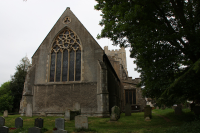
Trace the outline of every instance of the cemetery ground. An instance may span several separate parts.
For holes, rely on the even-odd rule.
[[[105,133],[162,133],[166,132],[168,133],[183,132],[181,133],[187,132],[187,130],[191,132],[200,132],[199,121],[197,121],[191,122],[196,118],[193,112],[192,112],[188,109],[183,109],[183,114],[181,115],[175,115],[173,109],[168,108],[164,110],[160,109],[156,109],[152,110],[152,117],[151,121],[145,121],[144,116],[144,112],[134,113],[131,114],[131,116],[125,116],[124,112],[123,114],[122,112],[120,119],[117,121],[110,121],[110,118],[106,118],[88,117],[88,121],[89,129],[81,132],[87,132],[94,133],[92,132]],[[28,117],[17,115],[7,115],[9,116],[5,118],[5,126],[11,128],[15,126],[15,119],[20,116],[23,120],[23,125],[24,131],[20,132],[20,131],[13,130],[9,130],[9,133],[27,133],[28,128],[35,126],[34,125],[34,120],[39,117],[37,116],[32,117]],[[44,133],[52,133],[55,126],[55,119],[57,118],[61,118],[63,117],[55,116],[57,117],[52,116],[48,116],[46,117],[40,117],[45,120],[44,121],[44,128],[48,129],[49,130]],[[65,124],[65,129],[70,133],[74,133],[79,131],[75,129],[75,122],[76,121],[72,120],[70,121],[66,121]],[[3,115],[1,114],[0,114],[1,117]]]

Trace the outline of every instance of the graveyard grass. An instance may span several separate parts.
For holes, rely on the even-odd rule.
[[[88,117],[89,130],[84,131],[84,129],[82,132],[89,132],[110,133],[158,133],[165,132],[171,129],[178,127],[178,128],[186,122],[192,121],[195,118],[193,113],[188,109],[183,109],[184,114],[178,116],[174,114],[174,110],[172,109],[167,109],[163,110],[159,109],[155,109],[153,110],[152,111],[152,117],[151,121],[145,121],[144,118],[144,112],[134,113],[133,112],[131,116],[127,116],[126,117],[124,113],[122,113],[120,118],[118,121],[114,121],[114,122],[110,121],[110,118],[106,118]],[[39,117],[36,116],[32,117],[28,117],[17,115],[9,115],[5,120],[5,126],[10,127],[8,128],[14,127],[15,123],[15,119],[20,116],[23,120],[23,129],[27,129],[34,126],[34,120]],[[56,118],[60,118],[62,117],[57,117],[50,116],[46,117],[40,117],[44,119],[44,128],[48,129],[47,133],[52,133],[53,129],[55,126],[55,120]],[[78,130],[75,130],[75,121],[73,120],[71,121],[66,121],[65,124],[65,128],[68,132],[73,133],[78,132]],[[14,130],[10,130],[10,133],[14,132]]]

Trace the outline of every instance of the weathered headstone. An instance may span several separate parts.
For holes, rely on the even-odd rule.
[[[46,117],[46,113],[45,112],[41,112],[40,115],[40,117]]]
[[[64,130],[65,128],[65,122],[63,118],[59,118],[55,119],[55,127],[59,130]]]
[[[200,106],[195,106],[194,109],[194,114],[198,116],[200,115]]]
[[[67,133],[67,131],[65,130],[55,130],[57,131],[53,131],[53,133]]]
[[[73,104],[73,108],[76,112],[76,110],[80,110],[80,103],[76,102]]]
[[[71,121],[70,120],[70,110],[69,109],[65,111],[65,117],[64,115],[65,120]]]
[[[9,133],[9,128],[5,126],[1,126],[0,129],[0,133]]]
[[[41,129],[37,127],[33,127],[28,129],[28,133],[42,133]]]
[[[151,120],[148,116],[147,118],[146,116],[145,121],[151,121]]]
[[[156,109],[159,109],[159,106],[157,106]]]
[[[125,105],[125,116],[131,116],[131,103],[130,105],[129,103]]]
[[[174,110],[176,115],[181,115],[182,113],[182,105],[178,104],[180,105],[177,105],[177,108],[176,106]]]
[[[16,128],[20,128],[23,127],[23,119],[20,117],[19,117],[15,119],[15,126]]]
[[[3,115],[4,119],[6,117],[8,117],[8,110],[5,110]]]
[[[75,116],[75,128],[80,129],[81,128],[88,129],[88,117],[87,116],[83,116],[79,115],[80,116]]]
[[[151,120],[152,116],[152,107],[148,106],[144,107],[144,118],[149,117]]]
[[[43,119],[41,118],[37,118],[36,117],[34,126],[36,127],[43,128]]]
[[[5,126],[5,118],[4,117],[0,117],[0,127],[3,126]]]
[[[118,106],[114,106],[111,108],[111,112],[110,121],[117,121],[120,117],[120,110]]]
[[[28,117],[32,117],[32,104],[27,104],[26,115]]]

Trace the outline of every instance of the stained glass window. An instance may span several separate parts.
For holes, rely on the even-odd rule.
[[[82,51],[78,50],[76,52],[76,71],[75,80],[78,81],[80,80],[81,68],[81,52]]]
[[[67,28],[65,28],[56,38],[53,44],[51,51],[51,55],[50,72],[50,77],[49,81],[51,82],[70,81],[80,81],[81,79],[81,45],[78,36],[71,30]],[[55,80],[54,78],[55,76]]]
[[[63,67],[62,71],[63,69],[62,74],[62,81],[67,81],[68,71],[68,50],[64,50],[63,55]]]
[[[56,55],[54,51],[51,55],[51,59],[50,72],[50,82],[53,82],[54,81],[55,67],[55,55]]]
[[[56,80],[57,82],[60,81],[61,69],[61,53],[60,50],[57,54],[57,58],[56,71]]]

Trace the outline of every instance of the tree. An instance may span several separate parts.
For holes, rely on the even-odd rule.
[[[99,3],[94,8],[102,11],[102,18],[100,25],[104,27],[98,38],[108,37],[116,44],[120,44],[120,46],[131,46],[131,57],[136,58],[135,62],[137,66],[136,70],[141,73],[141,81],[140,85],[144,85],[143,93],[145,96],[154,98],[165,104],[170,105],[184,101],[187,99],[196,100],[200,97],[199,69],[200,49],[200,0],[123,0],[125,1],[117,0],[95,0]]]
[[[10,110],[12,107],[13,102],[13,98],[11,94],[10,87],[10,81],[3,83],[0,88],[0,112],[4,111],[5,110]]]
[[[25,58],[22,58],[19,65],[17,65],[15,74],[11,77],[10,89],[12,93],[12,95],[14,98],[13,107],[13,111],[15,111],[15,109],[19,110],[20,105],[20,101],[22,97],[22,95],[25,79],[27,72],[28,68],[31,64],[27,56],[23,57]]]

